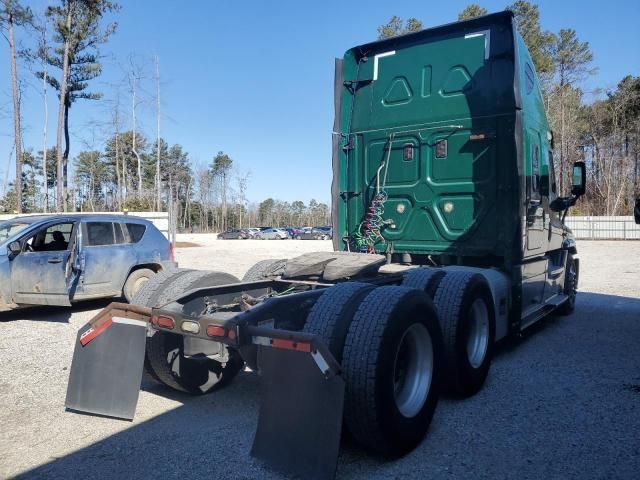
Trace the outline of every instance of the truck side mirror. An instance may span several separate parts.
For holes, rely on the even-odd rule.
[[[572,182],[572,188],[571,193],[575,196],[580,196],[585,194],[586,188],[586,167],[584,162],[576,162],[573,167]]]
[[[640,225],[640,198],[637,198],[635,201],[634,212],[635,223]]]
[[[8,248],[9,256],[11,259],[16,257],[21,251],[21,246],[19,242],[18,241],[14,241],[9,244],[7,248]]]

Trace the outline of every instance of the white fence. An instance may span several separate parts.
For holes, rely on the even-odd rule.
[[[613,240],[617,239],[632,240],[640,240],[640,225],[635,224],[634,216],[566,216],[566,223],[573,232],[577,239],[590,239]],[[120,214],[144,218],[152,222],[164,235],[168,237],[170,228],[169,215],[167,212],[129,212],[125,213],[111,212],[97,212],[94,214]],[[0,214],[0,221],[7,220],[15,217],[17,215],[7,214]]]
[[[150,221],[167,237],[169,236],[169,216],[167,212],[129,212],[125,213],[119,212],[84,212],[85,214],[92,215],[125,215],[143,218]],[[8,220],[18,216],[13,214],[0,214],[0,221]],[[30,215],[42,215],[35,213],[33,214],[24,214],[25,216]]]
[[[566,216],[566,225],[571,229],[577,239],[620,240],[640,240],[640,226],[635,223],[633,216]]]

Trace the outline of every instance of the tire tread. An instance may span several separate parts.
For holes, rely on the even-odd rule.
[[[338,327],[341,320],[350,322],[350,318],[343,318],[348,314],[348,310],[360,301],[367,292],[375,288],[373,285],[361,282],[346,282],[326,289],[313,306],[307,318],[303,331],[320,336],[339,363],[342,359],[342,354],[344,346],[344,337],[348,331]]]
[[[347,387],[345,402],[345,419],[350,432],[361,443],[375,450],[384,450],[388,443],[378,424],[379,420],[376,402],[375,387],[377,361],[387,325],[391,320],[391,315],[398,304],[411,289],[406,287],[385,286],[377,288],[366,296],[358,308],[349,329],[343,352],[343,365]]]
[[[468,385],[462,377],[462,366],[459,361],[458,343],[459,327],[462,320],[464,298],[471,283],[478,281],[484,282],[484,277],[478,273],[465,271],[455,271],[447,273],[438,287],[434,299],[434,303],[438,312],[444,341],[444,357],[447,374],[445,378],[446,385],[450,391],[466,396],[476,393],[479,387]],[[493,347],[493,335],[490,335],[487,353],[490,363]],[[489,312],[490,330],[495,328],[491,305],[487,305]]]

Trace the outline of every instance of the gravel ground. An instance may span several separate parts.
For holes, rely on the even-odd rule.
[[[580,242],[581,288],[573,316],[551,318],[534,327],[521,339],[500,346],[485,388],[471,399],[442,398],[428,436],[418,448],[400,460],[384,461],[343,442],[338,469],[338,478],[637,478],[640,463],[640,242]],[[230,387],[206,397],[188,397],[145,379],[134,422],[129,422],[64,412],[63,404],[76,330],[109,302],[94,302],[69,309],[30,309],[0,315],[0,403],[0,477],[41,478],[227,478],[232,479],[279,478],[248,456],[257,420],[259,377],[246,373],[240,375]],[[176,250],[181,267],[215,268],[241,276],[256,260],[288,257],[308,251],[332,249],[329,241],[212,241],[210,236],[192,235],[181,238],[204,246]]]

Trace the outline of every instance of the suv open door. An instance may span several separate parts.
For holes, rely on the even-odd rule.
[[[76,282],[78,271],[74,264],[77,258],[77,239],[78,222],[66,221],[48,225],[20,241],[21,249],[19,253],[11,255],[11,282],[14,302],[20,304],[70,306]]]

